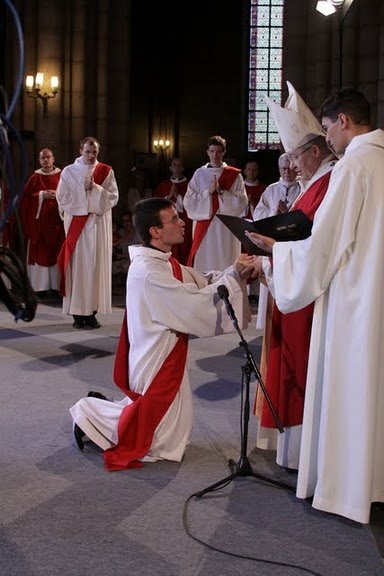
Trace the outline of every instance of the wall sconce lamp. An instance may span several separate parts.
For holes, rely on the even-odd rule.
[[[47,91],[43,88],[44,84],[44,74],[40,72],[37,72],[36,76],[28,75],[26,77],[26,92],[29,97],[36,99],[41,99],[43,106],[43,116],[45,119],[48,115],[48,100],[55,97],[58,91],[59,79],[57,76],[51,76],[50,81],[50,86],[51,90]]]
[[[171,143],[169,139],[161,138],[159,139],[154,139],[153,141],[153,145],[156,150],[164,151],[165,150],[169,148]]]
[[[344,18],[349,7],[353,0],[319,0],[316,6],[316,10],[323,14],[323,15],[328,16],[335,13],[341,8],[342,8]]]

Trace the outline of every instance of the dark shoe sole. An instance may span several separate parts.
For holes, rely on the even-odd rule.
[[[83,451],[84,447],[83,438],[85,435],[85,434],[80,428],[77,424],[74,424],[73,432],[76,443],[80,451]]]
[[[104,400],[107,400],[107,397],[101,393],[100,393],[96,391],[91,391],[86,395],[89,397],[93,397]]]
[[[102,327],[100,323],[98,321],[95,315],[95,313],[93,313],[93,314],[89,316],[83,317],[84,325],[85,328],[90,329],[97,329]]]

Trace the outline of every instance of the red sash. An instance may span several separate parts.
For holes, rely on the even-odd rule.
[[[191,249],[187,263],[188,266],[193,266],[194,258],[198,249],[199,248],[204,237],[211,222],[219,207],[218,193],[215,191],[212,195],[212,214],[210,218],[205,220],[200,220],[196,222]],[[225,166],[218,181],[219,187],[223,190],[229,190],[233,184],[236,178],[241,171],[235,167]]]
[[[66,272],[78,240],[83,230],[89,215],[88,213],[87,215],[73,216],[65,239],[58,256],[57,263],[60,274],[60,294],[65,297],[65,282]],[[99,185],[103,183],[107,176],[111,168],[110,166],[103,163],[98,163],[93,172],[94,182]]]
[[[66,271],[73,253],[79,237],[85,225],[89,215],[73,216],[68,231],[65,241],[64,241],[58,256],[57,263],[60,274],[60,294],[65,297],[65,281]]]
[[[118,444],[114,447],[107,450],[103,454],[105,466],[110,471],[141,467],[142,463],[138,460],[146,455],[152,443],[154,432],[166,413],[179,390],[185,367],[188,343],[188,334],[180,334],[175,345],[156,375],[146,393],[142,395],[129,390],[128,371],[128,361],[129,343],[127,329],[127,310],[124,317],[114,364],[114,381],[133,402],[122,411],[118,424]],[[179,263],[172,256],[170,260],[174,276],[182,282],[182,271]]]

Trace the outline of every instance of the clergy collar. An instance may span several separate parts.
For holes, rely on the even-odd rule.
[[[186,177],[184,176],[177,177],[173,176],[171,176],[170,180],[173,182],[182,182],[186,180]]]
[[[259,181],[258,179],[254,181],[249,181],[249,180],[245,178],[244,181],[245,184],[249,186],[257,186],[259,185]]]
[[[291,181],[288,182],[281,178],[280,180],[281,184],[282,184],[288,188],[289,188],[297,184],[297,180]]]
[[[150,248],[158,251],[164,254],[168,254],[170,252],[168,251],[164,251],[159,248],[155,246],[150,243],[144,243],[143,245],[148,248]]]

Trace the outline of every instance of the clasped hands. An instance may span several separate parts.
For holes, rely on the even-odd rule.
[[[240,277],[247,280],[252,279],[260,278],[263,274],[262,265],[262,257],[255,256],[242,253],[235,261],[234,266]]]
[[[91,174],[86,176],[84,182],[84,186],[85,190],[89,192],[92,191],[94,183],[93,174]]]
[[[209,194],[214,194],[212,193],[217,192],[220,196],[222,193],[218,181],[218,179],[215,175],[212,180],[211,184],[209,188]]]
[[[45,190],[41,191],[44,199],[54,199],[56,196],[56,192],[55,190],[47,189],[49,190]]]
[[[263,270],[263,256],[258,256],[245,254],[241,254],[235,262],[235,268],[242,278],[249,279],[258,279],[265,284],[265,278]],[[271,238],[255,233],[246,231],[245,234],[251,242],[266,252],[271,253],[275,240]]]

